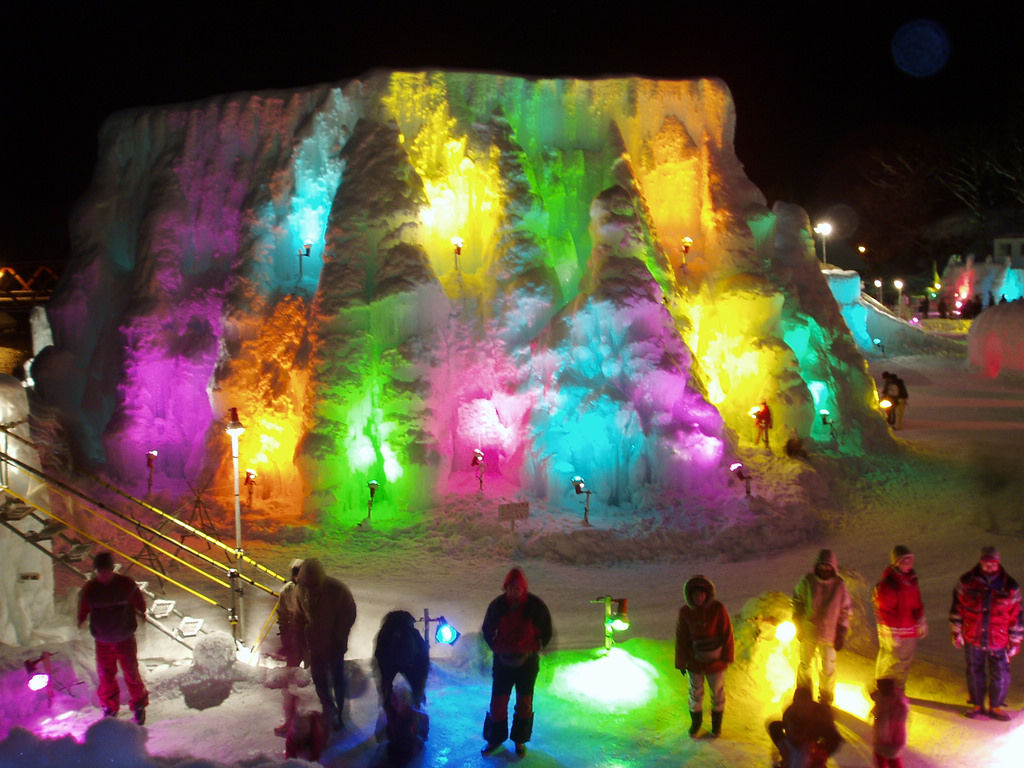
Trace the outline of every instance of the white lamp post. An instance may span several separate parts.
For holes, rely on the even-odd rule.
[[[898,292],[897,315],[902,319],[902,301],[904,282],[900,279],[895,279],[893,282],[894,287],[896,288]]]
[[[822,244],[822,260],[823,264],[827,264],[827,237],[832,233],[832,225],[828,222],[822,221],[815,226],[813,231],[821,236]]]
[[[239,577],[239,570],[243,554],[241,532],[240,496],[239,479],[239,436],[246,430],[239,420],[237,408],[231,407],[230,412],[230,420],[225,430],[231,439],[233,467],[235,525],[236,543],[236,558],[235,567],[229,573],[233,585],[232,591],[237,601],[233,624],[235,629],[235,640],[237,641],[244,637],[243,601],[243,590]]]
[[[877,295],[879,303],[883,303],[883,294],[882,289],[883,285],[882,280],[878,279],[874,279],[874,285],[877,290]]]

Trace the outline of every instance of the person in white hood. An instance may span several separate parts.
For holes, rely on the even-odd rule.
[[[819,552],[812,572],[805,574],[797,584],[793,593],[793,618],[800,644],[800,662],[797,674],[797,686],[813,689],[812,666],[817,656],[819,660],[819,700],[830,706],[834,698],[836,653],[843,648],[849,630],[852,602],[846,583],[838,573],[838,565],[835,553],[828,548]]]

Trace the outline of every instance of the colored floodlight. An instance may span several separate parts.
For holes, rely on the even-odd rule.
[[[796,637],[796,629],[795,624],[791,621],[783,621],[777,626],[775,635],[778,640],[784,644],[791,642]]]
[[[596,597],[590,604],[603,604],[605,609],[604,614],[604,646],[606,651],[610,649],[614,641],[614,632],[627,630],[630,625],[628,614],[628,598],[613,598],[609,595]]]
[[[571,479],[571,483],[573,486],[577,495],[585,493],[585,481],[581,476],[577,475]]]
[[[437,619],[438,625],[436,628],[434,635],[435,642],[446,645],[453,645],[459,638],[461,634],[456,628],[446,621],[445,617],[442,616]]]

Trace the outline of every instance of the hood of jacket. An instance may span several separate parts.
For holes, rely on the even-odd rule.
[[[698,574],[688,579],[684,585],[684,599],[688,607],[695,608],[692,598],[692,592],[696,589],[702,589],[706,591],[708,595],[705,605],[715,599],[715,588],[712,582],[707,577]]]
[[[821,549],[814,563],[815,567],[822,564],[830,566],[837,575],[839,571],[837,558],[833,550],[829,549]]]

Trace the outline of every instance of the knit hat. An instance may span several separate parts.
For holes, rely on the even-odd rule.
[[[815,566],[820,565],[825,565],[831,567],[834,571],[838,571],[838,561],[834,552],[830,549],[821,549],[815,562]]]
[[[517,582],[520,584],[524,592],[528,591],[527,581],[523,572],[518,568],[512,568],[506,576],[503,585],[503,589],[507,589],[511,583]]]
[[[1000,554],[995,546],[983,546],[980,552],[979,560],[991,560],[1000,561]]]
[[[913,554],[909,548],[903,545],[897,545],[891,550],[890,561],[892,565],[898,565],[901,560],[906,557],[913,557]]]
[[[94,569],[98,571],[112,571],[114,568],[114,564],[112,554],[108,551],[102,551],[94,555],[93,562]]]

